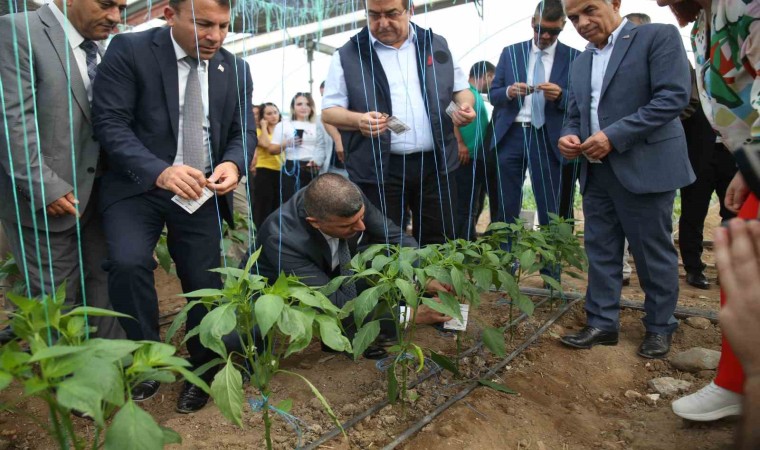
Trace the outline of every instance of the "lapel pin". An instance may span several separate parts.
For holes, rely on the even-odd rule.
[[[621,38],[626,39],[630,38],[630,35],[626,35]]]
[[[218,70],[222,72],[224,72],[224,68],[221,64],[218,66]]]

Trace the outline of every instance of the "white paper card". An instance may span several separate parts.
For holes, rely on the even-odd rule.
[[[214,195],[212,191],[206,187],[204,187],[200,197],[196,200],[188,199],[183,198],[177,195],[171,198],[172,200],[190,214],[192,214],[198,209],[209,199]]]
[[[460,310],[463,320],[462,322],[455,318],[453,318],[449,321],[448,321],[443,324],[444,329],[462,331],[466,330],[468,318],[469,304],[460,304]]]
[[[459,106],[453,101],[452,100],[446,109],[446,112],[449,116],[453,118],[453,113],[459,109]]]
[[[406,124],[395,116],[391,116],[387,118],[387,124],[388,128],[390,128],[393,133],[398,134],[402,134],[412,129]]]
[[[601,164],[603,162],[599,159],[598,159],[590,157],[584,153],[582,154],[585,156],[589,163]]]

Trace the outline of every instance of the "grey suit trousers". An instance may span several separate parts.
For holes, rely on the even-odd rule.
[[[88,306],[112,310],[108,295],[107,274],[101,266],[107,255],[107,249],[100,216],[96,210],[96,202],[91,202],[80,219],[81,247],[79,246],[76,226],[64,231],[55,232],[21,226],[21,237],[18,224],[2,220],[2,227],[6,234],[14,257],[23,275],[21,246],[23,245],[28,277],[27,283],[31,289],[32,296],[39,296],[43,291],[48,294],[66,280],[66,303],[72,305],[81,305],[86,301]],[[93,337],[113,339],[125,339],[125,333],[116,318],[88,316],[89,325],[98,328]],[[79,248],[81,248],[82,268],[79,263]],[[51,265],[52,260],[52,269],[53,283],[50,283]],[[84,296],[82,290],[82,275],[84,279]],[[37,258],[38,245],[40,258]]]
[[[587,186],[583,196],[585,247],[589,262],[588,285],[585,307],[589,326],[609,331],[617,331],[619,327],[619,302],[622,288],[623,256],[624,241],[627,237],[635,262],[640,284],[645,293],[645,316],[642,320],[647,331],[664,334],[672,333],[678,325],[673,315],[677,303],[679,290],[678,269],[678,256],[671,237],[673,224],[672,215],[675,191],[644,194],[634,194],[623,187],[610,165],[606,163],[600,164],[589,164]]]

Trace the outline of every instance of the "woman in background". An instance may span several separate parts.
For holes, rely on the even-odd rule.
[[[282,168],[281,188],[282,194],[281,202],[284,203],[294,195],[296,191],[306,186],[319,173],[319,165],[315,162],[317,137],[315,104],[311,94],[298,92],[293,98],[290,107],[290,119],[282,120],[275,128],[268,148],[270,154],[275,155],[284,153],[285,159]]]
[[[280,174],[282,163],[282,158],[279,151],[273,154],[270,151],[271,138],[276,126],[280,123],[281,117],[279,109],[275,104],[267,102],[260,105],[260,111],[261,117],[257,131],[258,141],[255,158],[255,176],[253,184],[254,205],[253,212],[253,221],[257,229],[269,215],[280,206]]]

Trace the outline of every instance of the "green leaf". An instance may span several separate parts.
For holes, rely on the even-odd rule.
[[[371,265],[372,269],[377,270],[375,271],[381,272],[390,261],[392,261],[392,258],[381,254],[375,256],[372,260],[372,264]]]
[[[236,325],[235,304],[224,304],[212,310],[204,317],[199,325],[200,330],[199,337],[202,344],[207,348],[226,358],[227,352],[225,345],[222,341],[222,337],[233,331]]]
[[[229,420],[242,428],[242,414],[244,399],[241,374],[234,366],[231,360],[228,360],[224,367],[216,374],[212,383],[210,391],[216,405],[224,416]]]
[[[119,313],[115,311],[106,309],[99,308],[88,306],[81,306],[75,308],[66,314],[61,317],[78,316],[82,316],[86,315],[91,316],[112,317],[133,318],[126,314]]]
[[[450,272],[441,267],[437,266],[429,266],[424,269],[425,274],[437,280],[442,283],[446,284],[451,285],[452,283]]]
[[[284,399],[276,404],[274,407],[283,412],[288,413],[292,410],[293,404],[293,403],[292,399]]]
[[[473,277],[476,283],[477,287],[483,290],[489,290],[493,282],[492,271],[489,269],[481,267],[473,269]]]
[[[262,335],[266,335],[274,324],[278,321],[282,312],[285,303],[282,297],[274,295],[268,294],[260,297],[254,302],[254,313]]]
[[[354,359],[357,360],[363,353],[375,340],[379,334],[380,330],[380,324],[378,319],[367,323],[360,328],[354,336],[353,341],[353,349]]]
[[[184,367],[178,366],[172,366],[172,370],[173,370],[179,373],[183,376],[185,380],[197,386],[207,393],[210,393],[210,389],[206,382],[193,372]]]
[[[113,405],[118,406],[124,405],[125,397],[125,390],[124,381],[120,369],[112,362],[97,358],[91,358],[87,365],[76,371],[74,375],[70,380],[82,384],[95,391],[100,398]]]
[[[202,300],[194,300],[187,303],[187,305],[181,309],[181,311],[175,317],[166,333],[165,340],[166,343],[170,343],[172,338],[176,332],[182,325],[186,323],[188,313],[194,306],[202,303]]]
[[[245,278],[250,273],[242,269],[235,267],[219,267],[221,268],[216,268],[209,270],[212,272],[216,272],[225,275],[230,278],[237,279]]]
[[[519,260],[521,268],[524,273],[530,271],[532,266],[536,263],[536,254],[532,249],[525,250],[520,256]]]
[[[418,360],[418,367],[416,371],[417,373],[421,372],[424,368],[424,355],[421,348],[417,345],[413,343],[411,343],[411,348]]]
[[[432,360],[442,368],[458,376],[460,371],[457,368],[455,363],[449,358],[433,351],[432,350],[430,356]]]
[[[284,373],[301,379],[310,388],[312,392],[319,401],[334,423],[343,433],[345,436],[345,432],[342,425],[333,411],[325,398],[317,388],[307,379],[301,375],[297,373],[281,369],[276,371],[279,372]]]
[[[339,277],[332,278],[329,283],[319,288],[319,291],[328,296],[333,294],[339,289],[342,284],[348,277],[344,276],[337,276]]]
[[[74,409],[89,414],[98,425],[104,426],[103,412],[101,405],[102,396],[84,380],[73,377],[65,380],[58,385],[56,397],[58,402],[67,409]]]
[[[83,346],[77,346],[55,345],[50,347],[46,347],[34,352],[34,353],[28,362],[36,362],[46,360],[46,359],[57,358],[68,355],[84,352],[87,349]]]
[[[465,282],[465,277],[461,270],[457,268],[451,268],[451,276],[452,284],[454,288],[456,293],[461,296],[463,294]]]
[[[506,345],[503,333],[499,328],[488,327],[483,329],[482,336],[483,343],[489,351],[500,357],[504,357],[506,354]]]
[[[516,395],[517,392],[501,384],[493,382],[489,380],[485,379],[479,379],[478,382],[480,384],[495,390],[501,392],[508,394]]]
[[[384,286],[380,285],[366,289],[355,299],[354,306],[354,316],[355,322],[358,326],[363,323],[368,314],[370,314],[376,306],[382,293],[383,293],[388,289]]]
[[[440,303],[434,299],[426,298],[423,299],[423,303],[432,309],[451,317],[459,319],[461,321],[463,320],[459,303],[455,297],[449,293],[445,292],[439,292]]]
[[[319,326],[319,331],[322,342],[332,349],[338,351],[350,351],[351,345],[349,341],[342,333],[340,328],[339,328],[337,319],[319,313],[315,318]]]
[[[171,274],[171,269],[172,261],[170,253],[169,253],[165,236],[161,236],[158,243],[155,248],[155,252],[159,262],[159,264],[167,274]]]
[[[523,294],[518,292],[518,295],[511,296],[512,303],[522,312],[529,315],[533,314],[535,306],[531,299],[527,296]]]
[[[416,290],[413,284],[407,280],[401,279],[396,279],[395,284],[401,292],[408,306],[415,308],[418,304],[418,295]]]
[[[550,276],[541,274],[543,275],[541,275],[542,280],[552,288],[557,291],[561,293],[562,291],[562,286],[557,280]]]
[[[7,387],[13,380],[13,376],[9,373],[2,371],[0,371],[0,391],[1,391]]]
[[[296,341],[302,338],[306,332],[306,328],[304,322],[298,313],[300,312],[290,307],[284,307],[277,323],[280,331],[291,338],[291,340]]]
[[[155,422],[151,415],[139,408],[131,399],[119,411],[115,416],[110,426],[106,432],[105,450],[152,450],[164,448],[164,433],[160,426]]]
[[[159,426],[163,434],[163,442],[164,446],[170,444],[181,444],[182,440],[181,435],[175,431],[167,427]]]
[[[176,296],[183,297],[197,298],[206,297],[212,297],[214,298],[223,296],[223,291],[219,289],[212,289],[208,288],[206,289],[202,289],[183,294],[179,294]]]

